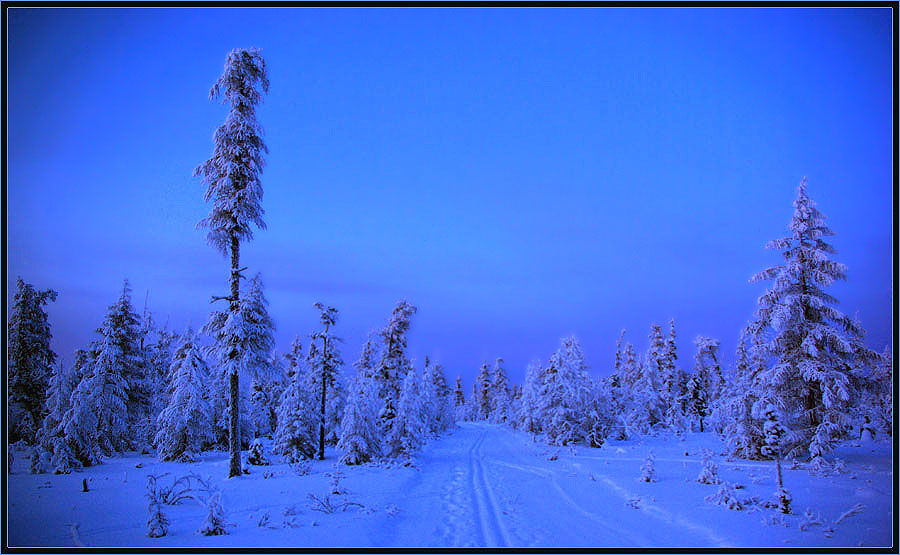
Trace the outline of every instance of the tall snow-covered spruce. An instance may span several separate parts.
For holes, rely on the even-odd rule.
[[[791,235],[770,242],[766,248],[783,250],[784,264],[769,268],[754,276],[751,281],[769,280],[775,282],[759,299],[756,317],[759,333],[765,334],[764,355],[773,363],[762,366],[754,376],[753,387],[757,389],[757,403],[774,404],[785,414],[783,423],[790,431],[786,438],[795,452],[817,457],[829,452],[850,423],[850,406],[858,394],[852,372],[861,354],[875,359],[877,355],[860,346],[863,331],[857,323],[836,309],[837,299],[823,291],[837,280],[846,279],[846,267],[828,258],[836,250],[822,239],[834,234],[808,194],[805,177],[799,185],[790,227]]]
[[[10,443],[22,440],[32,444],[41,425],[41,417],[52,366],[57,357],[50,347],[51,334],[47,315],[42,306],[56,300],[57,294],[54,290],[40,290],[18,278],[11,312],[8,321],[7,368],[8,406],[7,422]]]
[[[208,242],[223,254],[231,256],[230,295],[221,298],[229,301],[229,311],[232,319],[236,319],[239,311],[240,241],[253,239],[251,224],[265,230],[261,203],[263,192],[260,176],[263,168],[263,152],[269,152],[262,138],[262,128],[256,118],[255,108],[262,100],[262,94],[268,92],[269,86],[265,62],[258,48],[232,50],[228,55],[223,73],[210,90],[210,97],[229,104],[230,108],[226,121],[215,131],[213,155],[194,170],[194,175],[202,178],[207,187],[204,200],[214,202],[210,212],[197,226],[209,229],[207,236]],[[224,358],[221,362],[229,377],[230,409],[229,432],[229,446],[230,454],[229,477],[241,475],[240,446],[239,375],[242,361],[238,322],[232,322],[224,338],[227,345]]]
[[[403,446],[398,441],[404,436],[398,428],[401,424],[398,419],[399,403],[403,382],[409,372],[413,371],[407,353],[407,334],[409,330],[411,316],[416,313],[416,308],[403,299],[394,309],[387,325],[380,333],[382,344],[379,361],[373,375],[381,405],[379,412],[379,420],[382,436],[387,443],[385,447],[387,456],[396,456],[402,452]]]

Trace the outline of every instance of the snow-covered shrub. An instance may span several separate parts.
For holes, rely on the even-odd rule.
[[[720,483],[719,488],[716,493],[705,497],[705,501],[718,505],[722,505],[731,510],[743,510],[743,502],[736,494],[734,486],[726,481]]]
[[[697,479],[699,483],[715,485],[720,483],[721,481],[718,475],[718,467],[712,459],[712,451],[703,448],[702,455],[702,461],[703,465],[700,473]]]
[[[833,474],[833,468],[832,464],[825,460],[825,458],[821,456],[817,456],[812,459],[808,466],[808,470],[811,475],[818,476],[827,476]]]
[[[269,465],[270,463],[264,454],[264,448],[261,439],[257,438],[251,444],[249,453],[247,459],[248,464],[260,466],[265,465]]]
[[[149,502],[148,507],[148,519],[147,523],[148,529],[147,535],[152,538],[161,537],[166,535],[168,531],[169,521],[162,510],[163,498],[163,494],[159,489],[157,481],[159,477],[151,474],[147,478],[147,485],[146,496]]]
[[[226,529],[227,523],[225,517],[225,512],[221,502],[221,492],[215,492],[210,497],[207,503],[208,512],[206,518],[201,526],[198,530],[198,533],[208,536],[215,535],[223,535],[228,533]]]
[[[312,464],[310,460],[300,460],[289,464],[292,471],[296,474],[300,476],[304,476],[309,475],[312,469]]]
[[[641,472],[640,481],[645,482],[656,482],[657,478],[655,469],[654,458],[652,451],[650,451],[647,456],[641,467]]]
[[[779,508],[782,513],[789,514],[791,511],[790,504],[791,506],[792,499],[791,495],[782,487],[776,490],[775,495]]]
[[[807,508],[803,514],[803,521],[802,519],[799,525],[799,529],[802,531],[806,531],[814,526],[823,526],[824,522],[820,514],[813,512],[811,508]]]

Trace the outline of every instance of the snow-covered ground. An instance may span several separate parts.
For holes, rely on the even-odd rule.
[[[805,463],[796,468],[785,464],[785,486],[792,495],[794,514],[781,518],[776,509],[751,506],[739,511],[704,501],[720,487],[697,483],[703,447],[714,450],[721,478],[740,487],[738,497],[770,500],[775,489],[775,468],[772,462],[730,461],[718,454],[724,447],[713,434],[688,434],[683,440],[670,435],[626,441],[611,441],[599,449],[578,447],[574,453],[533,442],[529,435],[484,423],[463,423],[449,434],[427,444],[412,466],[336,466],[338,451],[329,451],[327,460],[313,462],[309,475],[299,475],[289,465],[248,466],[251,474],[228,480],[226,453],[206,453],[200,463],[158,463],[153,456],[132,454],[71,475],[31,475],[24,456],[17,457],[7,481],[9,546],[75,546],[226,547],[502,546],[525,547],[710,547],[890,546],[892,535],[892,456],[890,442],[846,443],[828,459],[840,459],[845,467],[824,475],[812,474]],[[167,537],[147,538],[146,476],[169,472],[162,485],[191,472],[211,477],[221,490],[230,527],[228,535],[207,537],[195,533],[206,516],[206,508],[191,500],[163,508],[171,522]],[[336,470],[344,474],[338,486],[347,492],[330,496],[330,504],[355,503],[333,513],[318,512],[308,493],[324,499]],[[649,450],[653,451],[658,482],[639,482],[640,468]],[[822,524],[801,528],[807,507],[820,515]],[[856,514],[840,517],[859,503]],[[85,477],[90,491],[81,492]]]

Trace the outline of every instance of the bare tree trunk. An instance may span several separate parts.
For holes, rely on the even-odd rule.
[[[238,376],[237,369],[233,363],[230,378],[230,404],[229,437],[230,454],[229,477],[240,476],[242,472],[240,456],[240,426]],[[237,235],[231,235],[231,287],[230,310],[234,315],[239,309],[239,241]],[[233,345],[228,357],[232,360],[232,364],[239,355],[237,345]]]
[[[781,454],[780,449],[776,455],[776,463],[777,485],[779,490],[783,490],[783,480],[781,460]]]

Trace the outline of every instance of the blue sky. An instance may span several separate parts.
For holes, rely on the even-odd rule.
[[[191,169],[211,155],[213,134],[227,110],[206,97],[231,48],[258,46],[268,65],[272,89],[257,113],[270,149],[263,180],[267,228],[242,248],[242,264],[262,273],[280,350],[317,327],[316,300],[339,307],[345,362],[356,360],[366,331],[382,327],[401,297],[419,307],[409,340],[413,357],[430,355],[469,384],[482,360],[503,356],[513,381],[520,381],[529,360],[549,357],[564,334],[578,335],[594,374],[607,374],[621,328],[642,352],[651,323],[676,322],[681,366],[691,368],[695,335],[718,337],[727,361],[764,285],[747,283],[752,274],[781,260],[764,243],[786,234],[798,181],[808,175],[810,193],[834,229],[835,259],[848,265],[849,280],[831,288],[846,313],[860,315],[871,345],[880,350],[891,338],[892,151],[891,22],[888,9],[10,9],[8,13],[8,301],[17,276],[61,294],[49,309],[56,351],[69,362],[74,349],[86,345],[127,276],[140,309],[147,293],[153,314],[176,329],[205,322],[211,295],[227,293],[227,263],[194,227],[208,210]]]

